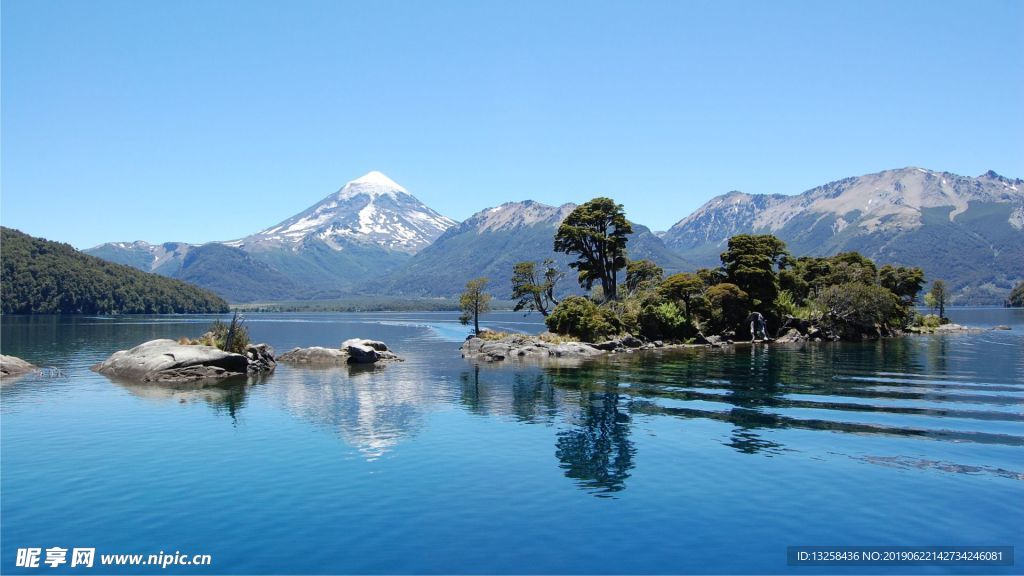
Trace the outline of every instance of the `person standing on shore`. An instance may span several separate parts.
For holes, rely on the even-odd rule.
[[[760,312],[755,311],[748,316],[747,321],[750,325],[751,337],[752,342],[756,341],[758,332],[762,335],[763,339],[767,342],[768,338],[766,331],[766,320]]]

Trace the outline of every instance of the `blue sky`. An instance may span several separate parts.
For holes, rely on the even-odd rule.
[[[83,248],[114,240],[205,242],[242,237],[299,212],[368,170],[382,170],[436,210],[458,220],[503,201],[529,199],[555,204],[606,195],[624,203],[630,219],[663,230],[712,197],[728,191],[793,194],[835,179],[911,165],[975,176],[989,169],[1024,178],[1024,1],[695,2],[501,1],[362,2],[108,1],[3,0],[2,7],[2,181],[0,223]]]

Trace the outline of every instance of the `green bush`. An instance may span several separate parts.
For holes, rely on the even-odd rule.
[[[728,283],[721,283],[708,288],[706,295],[711,311],[707,324],[714,334],[729,330],[736,330],[745,319],[748,313],[749,295],[734,284]]]
[[[776,300],[776,308],[780,314],[785,315],[796,316],[799,308],[793,295],[789,290],[781,290]]]
[[[579,296],[571,296],[561,301],[544,321],[551,332],[558,334],[569,335],[584,341],[595,342],[607,339],[619,332],[619,324],[612,311],[602,309],[589,299]]]
[[[866,284],[859,282],[850,282],[845,284],[829,286],[819,294],[817,301],[826,311],[823,319],[831,328],[845,339],[855,339],[865,335],[874,337],[885,333],[900,323],[900,303],[898,297],[887,289],[877,285]]]
[[[923,315],[919,314],[915,314],[912,321],[913,325],[926,328],[936,328],[943,324],[942,320],[936,314],[927,314]]]
[[[674,302],[663,302],[658,304],[647,304],[641,311],[639,318],[640,331],[641,335],[650,340],[663,339],[683,339],[691,335],[691,327],[681,307]]]
[[[225,323],[217,319],[204,334],[198,339],[191,341],[192,344],[212,346],[228,352],[244,354],[250,342],[247,328],[243,325],[244,321],[236,311],[230,323]]]

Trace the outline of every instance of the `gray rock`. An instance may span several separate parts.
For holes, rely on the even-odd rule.
[[[18,357],[6,355],[0,355],[0,377],[11,377],[23,375],[31,372],[37,369],[36,366]]]
[[[129,350],[124,350],[116,352],[103,362],[92,367],[96,372],[112,377],[128,380],[146,382],[177,382],[212,379],[220,379],[248,374],[249,360],[245,355],[224,352],[214,347],[198,345],[183,345],[167,338],[146,342]]]
[[[570,358],[595,356],[604,352],[588,344],[582,343],[567,343],[557,345],[551,348],[550,355],[561,358],[569,357]]]
[[[273,348],[266,344],[249,345],[246,349],[246,356],[249,361],[248,368],[248,373],[266,373],[273,372],[276,367]]]
[[[347,352],[339,349],[319,347],[311,347],[307,348],[295,348],[283,354],[277,359],[279,362],[295,364],[319,364],[323,365],[338,364],[347,364],[349,357]]]
[[[379,352],[383,352],[390,351],[388,347],[384,342],[375,340],[363,339],[362,342],[363,345],[368,346]]]
[[[461,353],[464,358],[489,362],[500,361],[513,358],[542,360],[552,358],[583,358],[605,353],[590,344],[575,342],[555,345],[536,336],[516,335],[511,335],[498,340],[487,340],[475,337],[468,338],[461,346]]]
[[[1011,327],[1007,325],[999,325],[992,327],[992,330],[1001,331],[1006,331],[1011,330]]]
[[[623,345],[621,341],[617,340],[609,340],[601,343],[593,344],[593,347],[603,351],[611,351],[621,347]]]
[[[349,343],[351,340],[343,344],[344,350],[348,354],[350,363],[367,364],[371,364],[376,362],[380,359],[380,355],[373,347],[357,343]]]
[[[630,335],[626,335],[621,341],[623,346],[630,348],[637,348],[641,347],[645,343],[637,337]]]
[[[787,343],[802,342],[808,340],[807,336],[801,334],[799,330],[795,328],[790,328],[784,335],[774,340],[777,343]]]

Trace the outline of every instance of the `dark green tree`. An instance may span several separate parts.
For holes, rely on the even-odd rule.
[[[482,277],[468,281],[464,290],[460,297],[460,307],[462,314],[459,319],[461,323],[465,325],[472,321],[474,328],[474,334],[480,335],[479,318],[480,314],[487,313],[490,309],[490,305],[491,295],[485,291],[488,283],[488,279]]]
[[[771,235],[739,235],[729,238],[728,249],[720,255],[728,282],[735,285],[748,295],[752,306],[770,312],[778,295],[779,287],[776,270],[785,257],[789,255],[784,242]]]
[[[837,334],[844,339],[858,339],[865,336],[876,337],[884,334],[895,324],[899,322],[899,298],[889,290],[877,285],[860,282],[852,282],[845,284],[832,285],[823,289],[816,300],[825,311],[824,322]]]
[[[619,332],[620,325],[611,310],[597,306],[594,302],[587,298],[580,296],[570,296],[561,301],[545,320],[546,325],[551,332],[558,334],[569,335],[588,342],[597,342],[607,338]]]
[[[924,273],[922,269],[917,267],[911,267],[895,266],[886,264],[879,271],[879,278],[881,286],[889,290],[899,298],[906,305],[912,305],[915,301],[924,284]]]
[[[554,295],[555,285],[565,275],[554,266],[553,259],[548,259],[543,262],[544,271],[542,276],[538,274],[537,265],[532,261],[526,261],[515,264],[511,281],[512,285],[512,298],[517,300],[514,310],[536,310],[546,317],[549,313],[550,308],[558,303]]]
[[[581,286],[589,291],[595,283],[600,283],[605,299],[612,300],[617,298],[617,272],[626,266],[626,244],[632,229],[624,214],[623,207],[608,198],[600,197],[589,201],[573,210],[559,226],[554,241],[554,251],[578,256],[569,266],[578,271],[578,280]]]
[[[878,284],[878,268],[872,260],[855,251],[836,254],[828,259],[830,268],[828,276],[823,279],[825,285],[835,285],[857,283],[868,285]]]
[[[709,326],[716,332],[728,330],[735,330],[746,317],[749,304],[749,297],[747,293],[734,284],[728,283],[721,283],[708,289],[706,295],[710,307]]]
[[[941,318],[945,318],[944,312],[947,302],[947,296],[946,285],[943,280],[935,280],[932,284],[929,294],[934,301],[934,306],[938,309],[939,317]]]
[[[645,286],[653,286],[662,280],[664,272],[663,268],[651,261],[645,260],[632,260],[627,263],[625,286],[628,292],[633,293]]]
[[[681,301],[688,316],[692,316],[694,309],[693,303],[695,299],[700,297],[706,289],[704,282],[696,273],[679,273],[668,277],[663,281],[659,287],[659,292],[664,298],[675,301]]]

